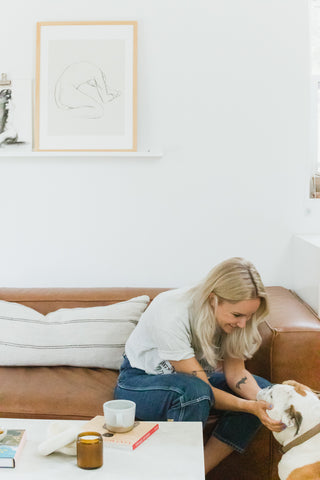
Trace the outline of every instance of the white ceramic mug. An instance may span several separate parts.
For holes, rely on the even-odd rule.
[[[105,425],[108,430],[115,433],[122,433],[130,431],[133,428],[135,419],[136,404],[132,401],[126,400],[111,400],[103,404],[104,415],[105,421]]]

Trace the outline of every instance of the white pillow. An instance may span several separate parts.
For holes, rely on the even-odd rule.
[[[0,366],[43,366],[64,365],[84,367],[97,367],[113,369],[120,369],[125,342],[135,327],[150,300],[148,296],[144,295],[126,301],[110,305],[85,308],[66,308],[44,315],[24,305],[0,300]]]

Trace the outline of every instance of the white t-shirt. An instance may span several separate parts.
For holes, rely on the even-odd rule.
[[[125,353],[132,367],[141,369],[150,374],[161,374],[172,373],[173,369],[169,360],[177,361],[191,358],[196,355],[191,345],[190,312],[191,298],[187,293],[190,288],[185,288],[166,291],[160,294],[155,298],[141,317],[138,324],[127,341],[125,348]]]

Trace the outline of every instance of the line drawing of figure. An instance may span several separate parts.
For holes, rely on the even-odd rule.
[[[88,62],[77,62],[69,65],[63,70],[56,83],[54,93],[55,104],[59,109],[70,113],[74,116],[89,119],[94,119],[103,118],[106,104],[113,101],[122,94],[119,90],[113,89],[107,84],[105,72],[95,64]]]
[[[2,89],[0,92],[0,145],[11,144],[21,144],[26,143],[18,141],[18,133],[16,129],[10,121],[10,117],[13,110],[12,97],[12,89]]]

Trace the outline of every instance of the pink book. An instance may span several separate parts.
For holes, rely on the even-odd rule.
[[[105,421],[103,416],[96,416],[83,427],[83,430],[94,431],[100,433],[104,441],[104,446],[127,449],[128,450],[134,450],[146,440],[155,432],[159,429],[159,424],[155,422],[150,422],[136,421],[132,430],[125,433],[117,433],[109,432],[104,426]]]

